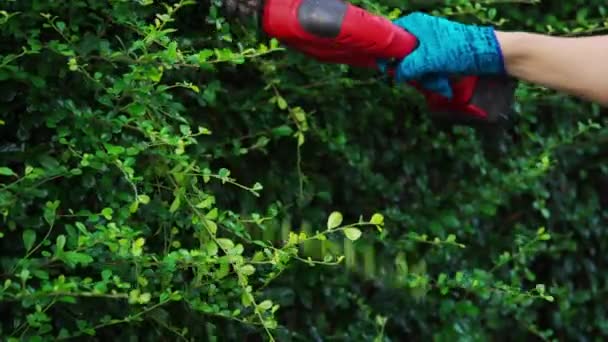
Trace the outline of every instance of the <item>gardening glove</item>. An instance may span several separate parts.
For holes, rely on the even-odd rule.
[[[461,75],[471,76],[476,75],[505,74],[502,52],[494,31],[494,27],[463,24],[419,12],[415,12],[395,20],[394,24],[398,25],[418,38],[419,44],[416,50],[399,62],[395,72],[397,82],[417,81],[424,89],[452,98],[452,90],[449,83],[449,77]]]

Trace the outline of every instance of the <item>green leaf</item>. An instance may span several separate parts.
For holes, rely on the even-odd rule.
[[[206,252],[209,256],[213,256],[217,255],[218,251],[218,245],[213,241],[209,241],[205,244],[205,248]]]
[[[5,176],[12,176],[16,174],[9,168],[7,167],[0,167],[0,175]]]
[[[273,304],[271,300],[263,300],[258,306],[259,309],[265,311],[270,309],[271,307],[272,309]]]
[[[356,241],[357,240],[361,237],[362,233],[361,232],[358,228],[350,227],[352,228],[348,228],[344,229],[344,233],[347,238],[352,241]]]
[[[212,220],[216,220],[219,216],[219,212],[217,208],[214,208],[208,212],[205,216],[205,218]]]
[[[207,219],[205,219],[205,223],[207,228],[212,235],[215,235],[217,232],[217,225],[214,221]]]
[[[277,98],[277,103],[278,107],[282,110],[285,110],[288,106],[287,102],[286,101],[283,97],[279,96]]]
[[[170,207],[169,211],[172,213],[176,212],[179,208],[181,205],[181,199],[179,195],[175,197]]]
[[[233,248],[234,247],[234,243],[232,240],[225,238],[220,238],[216,240],[218,241],[217,242],[221,248],[225,250],[229,250]]]
[[[378,213],[377,213],[373,215],[370,221],[371,224],[378,225],[383,225],[384,223],[384,218],[382,214]]]
[[[221,178],[227,178],[229,177],[231,173],[230,170],[229,170],[225,168],[221,168],[218,172],[218,176]]]
[[[51,202],[50,201],[46,203],[44,211],[44,218],[47,223],[51,226],[53,226],[56,218],[56,211],[59,206],[60,202],[59,201]]]
[[[101,213],[103,217],[107,220],[112,220],[113,216],[113,212],[114,212],[112,208],[104,208]]]
[[[28,253],[32,248],[36,240],[36,232],[30,229],[26,229],[22,234],[22,236],[25,248]]]
[[[449,234],[447,238],[446,237],[446,242],[450,243],[454,243],[456,240],[456,236],[453,234]]]
[[[343,220],[343,215],[339,212],[335,211],[333,212],[332,212],[328,218],[327,223],[327,228],[329,229],[333,229],[340,226]]]
[[[105,280],[109,280],[112,275],[112,271],[108,269],[104,269],[101,273],[102,279]]]
[[[106,149],[109,155],[120,155],[124,153],[125,153],[126,149],[124,147],[115,145],[107,144],[105,144]]]
[[[149,293],[144,293],[139,296],[138,301],[141,304],[145,304],[150,302],[151,298],[151,294]]]
[[[215,200],[213,196],[209,196],[207,197],[195,206],[196,208],[201,209],[206,209],[210,207],[214,204]]]
[[[145,114],[146,114],[146,106],[140,103],[133,103],[127,108],[127,112],[132,115],[135,116],[141,116]]]
[[[81,264],[82,266],[86,266],[94,261],[94,260],[90,255],[83,253],[71,251],[66,252],[62,253],[61,258],[61,259],[69,265],[74,266]]]
[[[214,55],[214,54],[213,50],[205,49],[206,50],[201,50],[197,55],[197,60],[199,64],[205,64],[209,58],[210,57]]]
[[[253,302],[253,296],[248,292],[243,292],[241,295],[241,304],[245,307],[250,307]]]
[[[144,204],[144,205],[149,203],[150,201],[150,197],[146,195],[139,195],[138,198],[139,203]]]
[[[57,252],[63,252],[64,247],[66,242],[66,238],[65,235],[62,234],[58,236],[56,240],[56,246]]]
[[[129,210],[131,214],[132,213],[136,213],[139,208],[140,201],[134,201],[130,206]]]
[[[251,265],[245,265],[241,267],[240,270],[241,273],[247,276],[249,276],[255,273],[255,267]]]
[[[290,126],[286,125],[282,125],[282,126],[277,127],[272,130],[272,134],[275,136],[281,137],[284,136],[289,136],[293,134],[293,130]]]
[[[141,256],[143,249],[143,247],[145,243],[145,239],[142,237],[141,237],[137,239],[132,243],[131,252],[134,256]]]
[[[488,19],[492,20],[493,19],[496,17],[497,11],[495,8],[491,8],[490,10],[489,8],[488,15]]]

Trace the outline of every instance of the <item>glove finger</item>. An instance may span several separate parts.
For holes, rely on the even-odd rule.
[[[399,64],[396,69],[396,73],[395,77],[397,82],[404,82],[421,79],[424,75],[430,72],[425,66],[426,64],[423,58],[423,54],[420,50],[416,50],[411,54],[405,57]]]
[[[408,30],[411,29],[415,29],[418,27],[422,27],[423,21],[428,20],[433,18],[433,17],[421,12],[414,12],[410,14],[399,18],[393,21],[393,23],[399,26]]]
[[[426,75],[419,80],[420,85],[425,89],[431,92],[439,94],[451,100],[453,93],[448,77],[441,75]]]

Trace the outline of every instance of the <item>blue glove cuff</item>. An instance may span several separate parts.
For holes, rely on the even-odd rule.
[[[465,31],[470,50],[473,56],[472,62],[474,64],[463,69],[467,69],[476,74],[506,74],[503,53],[493,27],[483,26],[473,26],[470,31]]]
[[[499,61],[498,60],[499,68],[499,72],[497,72],[501,75],[506,75],[507,73],[505,65],[504,56],[503,51],[497,36],[496,33],[495,29],[492,29],[492,38],[494,42],[496,49]]]

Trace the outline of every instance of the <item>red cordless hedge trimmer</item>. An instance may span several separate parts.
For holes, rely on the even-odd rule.
[[[418,41],[416,37],[387,19],[370,13],[361,8],[340,0],[224,0],[223,7],[228,15],[245,16],[258,15],[264,32],[288,46],[322,62],[346,64],[357,67],[378,68],[378,60],[400,61],[418,47]],[[494,124],[507,122],[511,112],[516,84],[514,79],[507,77],[489,77],[466,76],[457,78],[452,81],[453,96],[449,99],[440,94],[425,90],[415,82],[409,82],[424,95],[430,110],[436,115],[455,121],[473,124]]]

